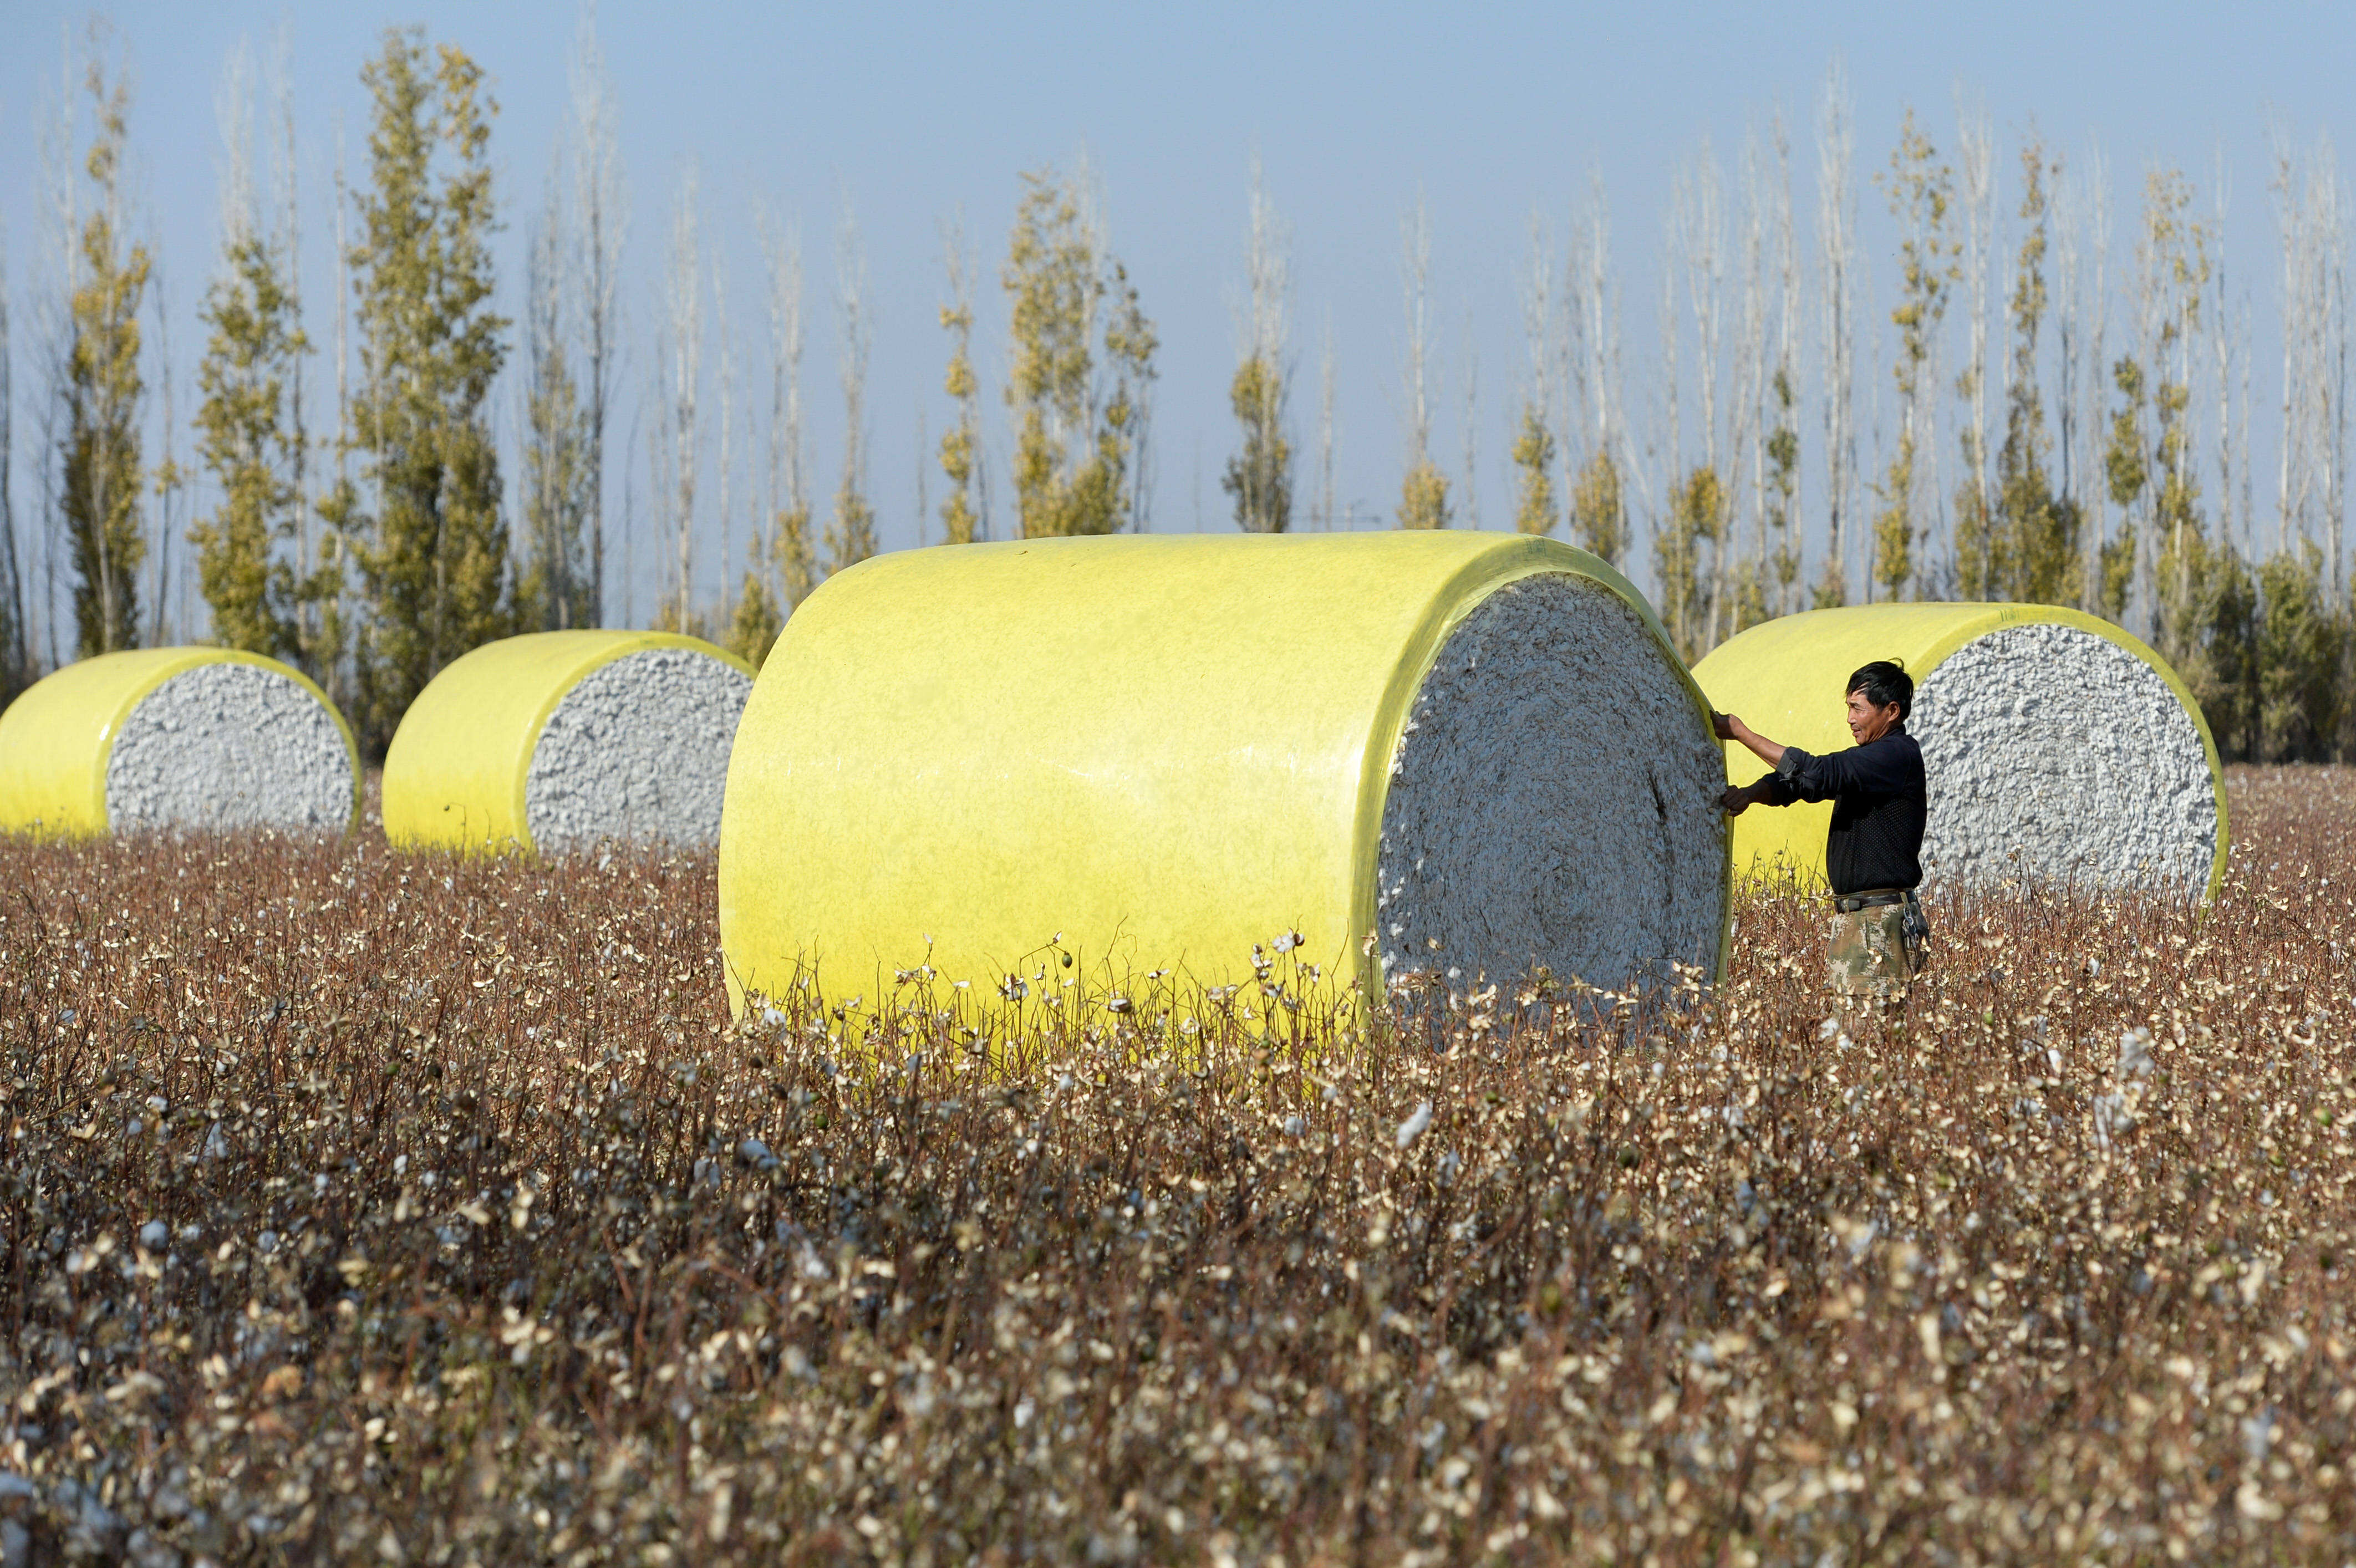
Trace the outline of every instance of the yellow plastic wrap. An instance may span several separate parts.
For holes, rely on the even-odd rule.
[[[755,685],[732,755],[720,844],[720,922],[733,1001],[783,990],[808,964],[833,997],[888,995],[894,969],[930,961],[946,985],[965,979],[981,993],[1059,934],[1080,978],[1106,987],[1163,966],[1205,987],[1248,977],[1252,944],[1296,930],[1327,976],[1379,989],[1377,962],[1362,940],[1374,929],[1377,854],[1389,767],[1405,714],[1448,633],[1492,592],[1532,573],[1569,573],[1601,583],[1636,610],[1706,720],[1706,707],[1638,591],[1601,560],[1555,541],[1509,535],[1444,531],[1294,536],[1139,536],[998,543],[902,552],[873,559],[833,578],[796,613]]]
[[[1817,754],[1854,745],[1847,725],[1844,684],[1852,671],[1876,659],[1899,659],[1919,686],[1940,663],[1969,643],[2006,626],[2052,623],[2099,636],[2127,651],[2158,673],[2184,707],[2201,735],[2216,795],[2218,831],[2209,893],[2221,883],[2229,850],[2222,773],[2212,738],[2197,701],[2166,661],[2138,639],[2110,622],[2065,608],[2019,603],[1891,603],[1808,612],[1762,623],[1719,645],[1693,672],[1715,709],[1742,717],[1757,732]],[[1804,885],[1822,880],[1831,805],[1818,803],[1747,811],[1735,820],[1731,851],[1738,878],[1769,878],[1789,873]],[[1748,784],[1768,770],[1746,747],[1728,741],[1729,780]]]
[[[526,817],[526,783],[536,746],[552,713],[572,687],[602,666],[633,653],[680,647],[707,655],[751,675],[751,666],[709,643],[682,635],[624,630],[580,630],[526,634],[483,645],[454,661],[431,681],[404,715],[387,752],[382,779],[382,812],[387,840],[397,846],[468,850],[535,849]]]
[[[361,773],[349,726],[316,684],[291,667],[260,655],[214,647],[179,646],[123,651],[87,658],[60,668],[21,694],[0,718],[0,829],[48,836],[90,837],[110,832],[105,781],[113,744],[134,709],[166,681],[190,669],[211,663],[252,664],[294,681],[318,699],[334,718],[350,755],[356,817]]]

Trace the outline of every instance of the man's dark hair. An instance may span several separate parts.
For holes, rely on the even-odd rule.
[[[1895,702],[1900,708],[1901,722],[1910,715],[1913,692],[1913,682],[1900,661],[1878,660],[1868,664],[1851,674],[1844,695],[1860,693],[1877,709]]]

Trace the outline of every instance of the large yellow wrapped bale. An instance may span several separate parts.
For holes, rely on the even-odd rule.
[[[342,831],[357,811],[360,771],[349,728],[316,686],[293,667],[260,656],[210,646],[118,651],[66,666],[25,691],[0,717],[0,829],[49,836],[91,836],[153,829],[218,830],[254,827]]]
[[[1851,672],[1874,659],[1900,659],[1918,684],[1910,730],[1923,748],[1931,807],[1923,850],[1926,881],[1987,884],[2008,878],[2107,889],[2143,888],[2195,896],[2212,895],[2225,868],[2228,837],[2222,770],[2200,706],[2158,654],[2112,623],[2063,608],[2009,603],[1903,603],[1823,610],[1765,622],[1719,646],[1694,671],[1714,705],[1772,739],[1818,754],[1849,747],[1844,686]],[[1749,810],[1736,821],[1732,852],[1737,874],[1821,881],[1830,804]],[[1767,771],[1746,748],[1727,744],[1729,779],[1746,784]]]
[[[754,672],[743,660],[695,637],[652,632],[585,630],[529,634],[482,645],[454,661],[429,684],[405,714],[388,751],[382,782],[384,830],[396,846],[560,853],[609,842],[707,848],[717,838],[728,752]]]
[[[1301,933],[1292,956],[1342,986],[1424,974],[1462,992],[1545,965],[1556,976],[1612,986],[1721,963],[1728,907],[1724,827],[1714,805],[1721,768],[1702,700],[1639,593],[1597,558],[1552,541],[1489,533],[1138,537],[1009,542],[889,554],[837,575],[795,613],[754,691],[731,765],[720,855],[720,919],[733,995],[780,993],[807,972],[833,997],[888,996],[895,970],[930,961],[942,983],[990,990],[1043,968],[1118,992],[1158,971],[1205,987],[1248,979],[1254,945]]]

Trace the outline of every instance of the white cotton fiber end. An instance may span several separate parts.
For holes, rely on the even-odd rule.
[[[526,819],[534,844],[545,854],[578,850],[604,841],[652,843],[682,848],[710,848],[718,839],[729,758],[738,720],[752,688],[752,677],[719,658],[688,648],[666,647],[631,653],[602,664],[570,688],[556,704],[534,748],[525,784]]]
[[[168,677],[133,707],[108,754],[105,799],[109,828],[117,832],[162,829],[221,830],[259,827],[341,832],[349,823],[356,794],[351,759],[345,735],[330,709],[305,686],[273,670],[241,661],[201,664]]]
[[[1386,975],[1430,974],[1459,993],[1491,980],[1508,986],[1541,966],[1558,978],[1612,987],[1671,978],[1675,964],[1715,970],[1728,907],[1726,830],[1715,802],[1724,784],[1723,757],[1671,659],[1633,609],[1605,587],[1565,573],[1528,576],[1493,593],[1456,625],[1418,692],[1396,756],[1383,817],[1378,868],[1378,931]]]
[[[1975,639],[1939,663],[1921,683],[1909,727],[1922,746],[1929,784],[1929,816],[1922,854],[1927,884],[1991,884],[2008,879],[2101,889],[2139,889],[2198,897],[2210,886],[2220,828],[2215,786],[2201,731],[2182,701],[2157,669],[2121,645],[2072,626],[2048,623],[2003,627]]]

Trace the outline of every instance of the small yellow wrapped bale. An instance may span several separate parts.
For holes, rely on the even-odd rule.
[[[1900,659],[1917,683],[1910,730],[1923,749],[1930,813],[1922,856],[1927,883],[1988,884],[2009,878],[2102,889],[2143,889],[2196,897],[2212,896],[2227,861],[2228,834],[2222,768],[2200,706],[2159,655],[2114,624],[2064,608],[2009,603],[1903,603],[1824,610],[1769,621],[1720,645],[1694,671],[1713,704],[1773,739],[1819,754],[1849,747],[1843,686],[1852,671],[1875,659]],[[1736,821],[1732,852],[1738,875],[1822,880],[1830,805],[1750,809]],[[1766,770],[1744,747],[1727,745],[1729,779],[1746,784]]]
[[[1330,985],[1430,974],[1462,992],[1533,969],[1612,987],[1720,965],[1729,912],[1725,829],[1715,805],[1722,768],[1702,700],[1640,593],[1601,560],[1553,541],[1492,533],[1398,533],[1285,536],[1138,536],[995,543],[888,554],[837,575],[795,613],[754,691],[731,764],[718,869],[721,925],[733,997],[780,994],[806,973],[831,997],[889,996],[894,970],[930,961],[944,986],[966,981],[982,995],[1036,966],[1051,941],[1076,963],[1056,972],[1119,992],[1161,969],[1204,987],[1250,979],[1254,946],[1296,933]]]
[[[483,645],[456,659],[430,682],[404,716],[389,749],[381,785],[387,838],[396,846],[566,853],[609,842],[708,848],[718,837],[728,753],[755,673],[747,663],[696,637],[652,632],[584,630],[528,634]]]
[[[66,666],[25,691],[0,717],[0,828],[48,837],[81,837],[154,830],[220,831],[251,827],[343,832],[357,811],[360,773],[351,731],[315,683],[290,667],[264,656],[217,647],[172,647],[116,652]]]

